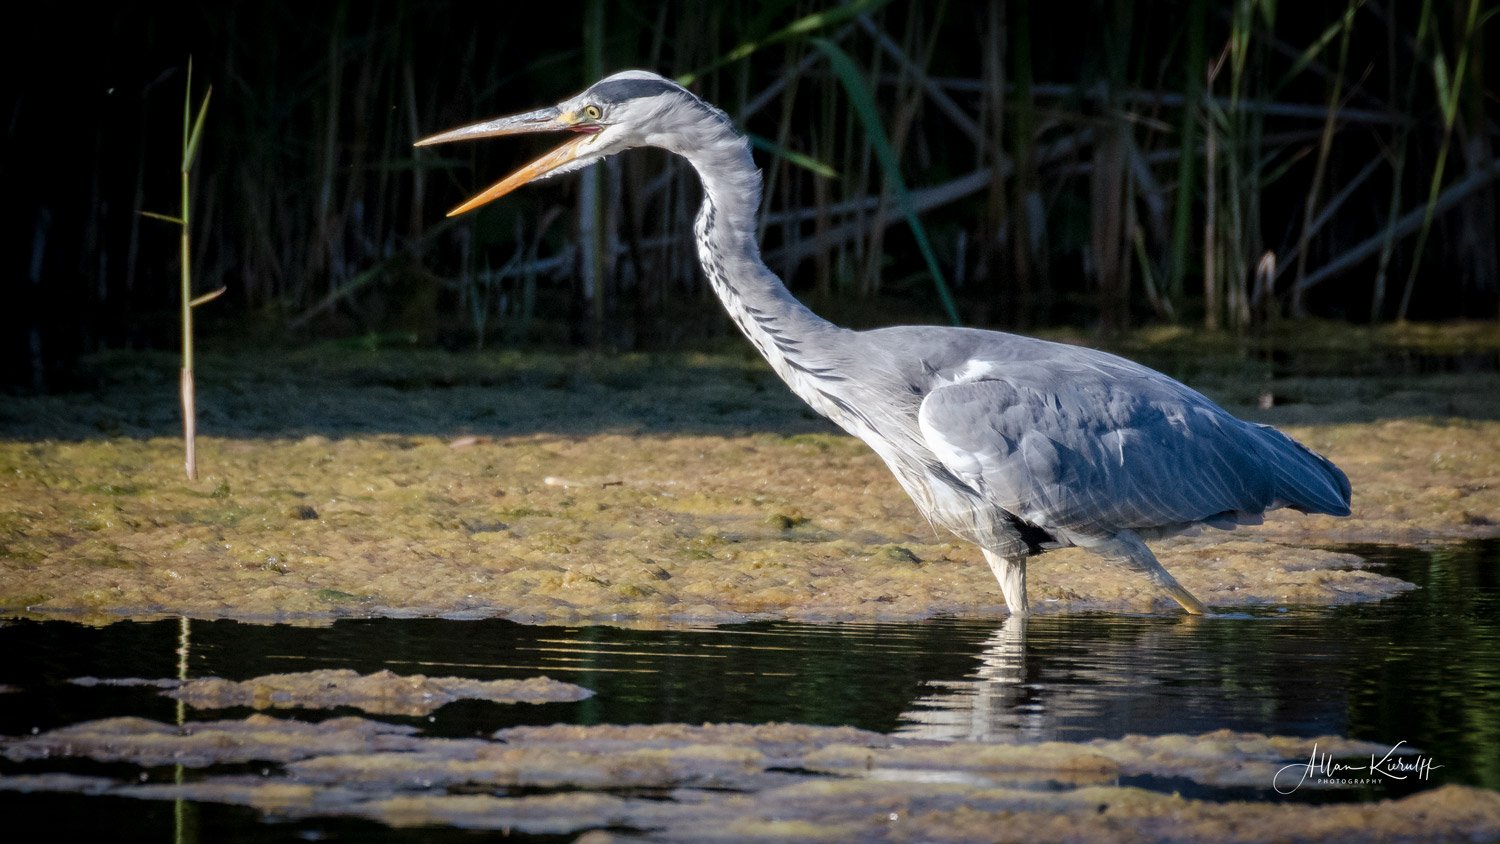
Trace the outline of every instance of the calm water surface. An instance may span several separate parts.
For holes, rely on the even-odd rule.
[[[418,725],[430,736],[471,736],[518,724],[782,721],[851,726],[915,737],[1025,742],[1230,730],[1299,736],[1338,735],[1419,748],[1441,766],[1428,781],[1375,792],[1299,792],[1294,800],[1371,799],[1451,782],[1500,788],[1500,541],[1490,540],[1430,552],[1374,547],[1352,549],[1422,588],[1381,604],[1325,609],[1267,609],[1226,617],[1086,615],[1035,618],[1026,623],[940,620],[921,623],[824,625],[761,623],[706,629],[647,631],[606,627],[526,626],[503,621],[351,620],[320,628],[192,621],[190,675],[244,679],[267,673],[335,668],[495,679],[547,675],[587,687],[597,695],[580,703],[508,706],[481,702],[454,702],[427,718],[390,720]],[[131,715],[172,722],[177,704],[149,689],[72,686],[73,676],[170,678],[177,675],[178,622],[120,623],[99,629],[63,622],[12,621],[0,625],[0,683],[15,690],[0,696],[0,734],[17,735],[108,716]],[[108,828],[155,840],[172,833],[173,804],[73,795],[0,794],[0,812],[48,823],[59,835]],[[197,806],[197,828],[206,840],[252,840],[267,837],[438,838],[463,832],[394,830],[347,819],[263,825],[249,809]],[[54,770],[120,775],[119,767],[76,762],[20,765],[0,760],[0,774]],[[250,710],[187,711],[190,721],[238,717]],[[276,714],[315,720],[356,711],[289,710]],[[1266,792],[1203,793],[1196,796],[1278,799]],[[1181,782],[1146,780],[1142,787],[1189,791]]]

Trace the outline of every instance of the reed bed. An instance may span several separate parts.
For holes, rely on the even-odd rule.
[[[662,152],[643,152],[613,160],[582,178],[550,182],[454,222],[441,211],[541,148],[525,140],[412,150],[413,138],[458,123],[558,100],[612,69],[643,66],[680,79],[728,111],[752,137],[768,181],[761,234],[769,263],[820,310],[861,326],[917,319],[1020,328],[1066,322],[1111,333],[1156,320],[1246,331],[1283,316],[1375,321],[1497,315],[1497,89],[1490,53],[1496,11],[1475,0],[1285,5],[1272,0],[929,3],[883,0],[694,3],[586,0],[547,24],[517,22],[503,3],[480,8],[450,0],[363,3],[125,4],[83,21],[41,18],[19,39],[39,65],[66,37],[92,70],[99,90],[80,92],[40,72],[11,91],[5,167],[17,245],[14,380],[43,387],[60,350],[166,344],[173,307],[173,243],[134,212],[171,203],[160,187],[173,168],[161,113],[174,105],[189,50],[215,93],[214,131],[203,137],[191,198],[197,232],[189,258],[200,289],[228,288],[213,330],[267,341],[342,336],[465,347],[528,343],[650,349],[711,342],[733,330],[714,310],[689,239],[700,193],[691,172]]]

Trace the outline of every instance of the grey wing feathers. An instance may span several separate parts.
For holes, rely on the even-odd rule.
[[[1260,431],[1263,446],[1275,456],[1271,464],[1286,505],[1303,512],[1345,516],[1350,515],[1351,485],[1345,473],[1327,459],[1269,425],[1254,425]]]
[[[946,467],[993,503],[1031,523],[1078,537],[1107,536],[1122,529],[1171,531],[1200,521],[1221,526],[1254,521],[1267,509],[1286,505],[1309,512],[1348,513],[1348,482],[1335,466],[1273,429],[1241,422],[1192,390],[1156,372],[1112,356],[1073,349],[1061,359],[1005,362],[981,379],[938,387],[923,400],[918,417],[924,439]]]

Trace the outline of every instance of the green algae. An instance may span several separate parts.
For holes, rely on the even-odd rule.
[[[328,352],[209,358],[200,371],[201,482],[181,479],[170,369],[155,374],[151,355],[109,355],[89,362],[99,386],[89,393],[15,398],[0,410],[0,496],[15,506],[0,516],[0,612],[74,617],[171,614],[252,619],[463,613],[531,620],[903,619],[1004,614],[1003,603],[974,547],[931,530],[868,448],[813,418],[756,361],[727,357]],[[1368,542],[1428,545],[1500,533],[1500,396],[1491,373],[1381,374],[1365,376],[1287,375],[1273,379],[1271,392],[1297,402],[1230,409],[1285,428],[1344,467],[1355,485],[1354,515],[1346,520],[1273,513],[1265,526],[1156,543],[1163,564],[1211,606],[1226,607],[1379,600],[1409,587],[1365,568],[1358,557],[1319,549]],[[1168,610],[1141,580],[1073,549],[1039,557],[1028,571],[1036,611]],[[1265,386],[1253,360],[1236,370],[1232,361],[1213,364],[1194,382],[1217,397],[1253,402]],[[100,437],[101,424],[126,435]]]

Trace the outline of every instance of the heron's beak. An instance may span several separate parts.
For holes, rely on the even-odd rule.
[[[417,140],[413,146],[425,146],[457,141],[517,134],[569,130],[581,133],[448,212],[449,217],[464,213],[501,197],[519,187],[575,162],[582,156],[583,147],[592,140],[597,128],[581,129],[573,114],[563,114],[556,106],[544,109],[465,126]]]

